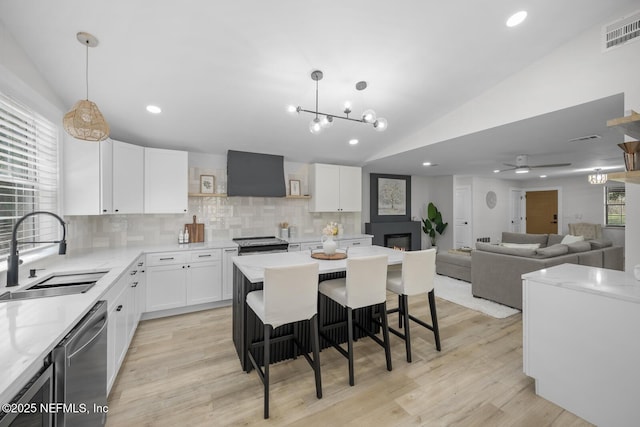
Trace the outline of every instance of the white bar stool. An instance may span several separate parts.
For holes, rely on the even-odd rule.
[[[434,285],[436,252],[433,248],[428,250],[405,252],[401,271],[390,271],[387,278],[386,289],[398,295],[398,308],[390,309],[387,313],[399,312],[399,324],[400,328],[404,327],[405,333],[389,328],[392,333],[405,341],[407,362],[412,362],[410,331],[410,319],[433,332],[437,351],[441,351],[441,348],[434,293]],[[408,296],[420,294],[427,292],[431,316],[432,326],[409,314]]]
[[[321,282],[319,286],[319,292],[345,308],[347,312],[347,320],[327,325],[322,324],[320,328],[320,334],[344,356],[348,359],[349,369],[349,385],[354,386],[353,346],[354,336],[354,325],[360,329],[385,349],[386,363],[388,372],[392,370],[391,355],[389,341],[389,331],[386,312],[386,283],[388,256],[371,256],[370,257],[352,258],[347,259],[346,278],[333,279]],[[359,324],[354,318],[353,310],[372,306],[372,317],[382,329],[384,341],[380,340],[377,336],[370,332],[369,328]],[[346,322],[348,332],[347,351],[324,333],[327,330],[344,326]],[[323,306],[320,313],[324,312]],[[378,311],[374,312],[377,306]]]
[[[246,297],[247,304],[264,325],[264,341],[251,344],[247,350],[249,359],[256,370],[264,386],[264,419],[269,418],[269,379],[270,345],[288,339],[292,339],[294,344],[301,350],[303,355],[315,372],[316,394],[318,399],[322,398],[317,310],[319,264],[314,262],[307,264],[265,269],[263,286],[263,290],[249,292]],[[271,335],[274,329],[284,325],[309,319],[311,332],[310,341],[313,354],[313,359],[305,352],[295,333],[271,340]],[[250,348],[260,346],[264,347],[264,372],[260,369]],[[294,324],[294,331],[298,329]]]

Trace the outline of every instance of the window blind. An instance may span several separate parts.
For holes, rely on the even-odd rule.
[[[12,230],[18,219],[30,212],[43,210],[58,213],[58,158],[57,154],[58,136],[58,128],[52,123],[28,108],[1,94],[0,95],[0,256],[6,256],[9,252]],[[25,242],[58,240],[61,227],[54,218],[47,215],[37,215],[24,220],[17,234],[20,250],[34,248],[41,245]]]

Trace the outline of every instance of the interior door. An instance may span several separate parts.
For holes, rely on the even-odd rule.
[[[471,186],[460,186],[455,188],[454,221],[454,230],[455,248],[467,247],[471,247],[472,225],[472,213],[471,190]]]
[[[548,234],[550,233],[557,234],[558,230],[558,190],[546,190],[544,191],[526,191],[526,233],[541,234]]]
[[[524,196],[522,190],[512,189],[510,193],[510,202],[511,206],[510,213],[510,226],[509,228],[511,232],[520,233],[522,232],[523,214],[522,215],[523,208],[522,210],[523,200]]]

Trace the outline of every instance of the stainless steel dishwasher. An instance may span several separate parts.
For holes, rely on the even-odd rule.
[[[106,423],[107,387],[107,301],[99,301],[58,345],[53,351],[54,369],[54,402],[65,404],[64,408],[56,416],[56,427],[91,426],[102,426]]]

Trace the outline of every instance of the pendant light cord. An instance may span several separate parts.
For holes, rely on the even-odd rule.
[[[318,118],[318,80],[316,80],[316,106],[315,110],[316,114],[315,115],[317,120]]]
[[[86,99],[89,100],[89,91],[88,76],[89,74],[88,69],[89,65],[88,58],[89,46],[89,42],[87,39],[86,46],[86,68],[85,66],[86,73],[85,77],[86,85]]]

